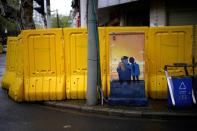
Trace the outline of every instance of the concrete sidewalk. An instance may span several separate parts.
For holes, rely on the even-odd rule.
[[[149,118],[153,118],[170,119],[168,118],[174,119],[172,118],[177,119],[181,118],[186,119],[197,119],[197,110],[196,106],[194,107],[187,108],[183,109],[170,109],[167,105],[167,101],[149,100],[149,105],[145,107],[125,106],[108,106],[107,104],[103,106],[103,107],[99,105],[95,106],[88,106],[85,104],[85,100],[68,100],[66,101],[52,101],[44,102],[45,105],[57,108],[59,108],[67,110],[72,110],[90,113],[95,113],[104,115],[108,115],[126,117]]]

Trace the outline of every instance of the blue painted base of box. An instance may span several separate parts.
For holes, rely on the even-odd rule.
[[[144,81],[134,82],[133,81],[129,82],[125,82],[121,83],[118,81],[114,81],[109,84],[111,84],[110,87],[111,87],[110,91],[110,95],[108,99],[109,106],[110,105],[131,105],[140,106],[144,106],[148,105],[148,101],[145,95]]]
[[[109,105],[114,105],[112,106],[117,105],[126,105],[141,106],[147,106],[148,105],[148,101],[147,98],[109,98],[108,101]]]

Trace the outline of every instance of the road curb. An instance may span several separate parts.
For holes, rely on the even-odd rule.
[[[188,113],[174,112],[159,112],[149,111],[145,111],[142,113],[142,117],[149,118],[168,118],[166,119],[172,118],[173,120],[173,118],[177,119],[181,118],[180,119],[184,118],[182,119],[187,119],[187,118],[191,119],[195,118],[195,119],[197,118],[197,114],[196,113],[192,114],[194,113]]]
[[[133,110],[115,109],[103,107],[91,106],[81,105],[71,104],[63,103],[53,102],[47,101],[49,102],[44,102],[44,105],[53,107],[57,108],[73,110],[83,112],[91,113],[95,113],[105,115],[116,116],[127,117],[144,118],[156,118],[171,119],[175,118],[175,119],[179,118],[190,119],[197,118],[197,113],[192,113],[178,112],[172,111],[174,112],[166,111],[149,111],[147,110],[143,111]]]

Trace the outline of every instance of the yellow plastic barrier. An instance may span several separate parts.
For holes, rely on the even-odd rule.
[[[167,84],[163,68],[165,64],[171,65],[174,63],[191,63],[192,61],[192,41],[191,37],[192,33],[192,27],[190,26],[167,26],[165,27],[151,27],[149,30],[149,38],[147,50],[147,60],[148,74],[148,81],[147,81],[149,89],[148,91],[151,98],[160,99],[166,99],[167,97]],[[184,71],[180,69],[173,69],[169,71],[169,73],[175,75],[179,75],[184,74]]]
[[[86,29],[68,28],[64,28],[65,51],[65,59],[66,79],[66,93],[67,99],[85,99],[86,97],[87,83],[87,31]],[[106,96],[108,91],[107,88],[107,80],[106,59],[107,55],[106,53],[107,45],[105,42],[105,28],[99,28],[100,52],[101,52],[100,56],[101,60],[101,67],[102,83],[102,87],[104,95],[105,96]]]
[[[61,100],[65,99],[65,82],[64,61],[63,46],[64,46],[62,34],[62,29],[50,29],[46,30],[42,29],[44,30],[26,30],[22,32],[22,38],[24,46],[24,99],[27,101],[53,100]]]
[[[2,81],[2,88],[9,89],[10,85],[15,81],[15,74],[16,76],[15,69],[16,71],[15,65],[15,61],[16,57],[15,52],[16,54],[16,49],[17,37],[8,37],[7,42],[7,46],[6,61],[6,70],[3,76]]]
[[[23,31],[21,35],[17,38],[13,37],[8,38],[8,45],[6,63],[6,71],[4,75],[2,84],[5,89],[9,87],[9,96],[16,101],[32,101],[51,100],[76,99],[86,99],[87,83],[87,30],[79,28],[63,28],[65,29],[29,30]],[[99,28],[99,33],[101,66],[102,84],[104,96],[109,96],[110,90],[110,43],[113,38],[113,34],[136,34],[140,33],[144,34],[144,51],[142,51],[144,57],[143,78],[145,81],[145,91],[151,98],[160,99],[167,99],[167,84],[163,68],[165,64],[182,63],[192,63],[192,41],[191,37],[192,33],[192,26],[170,26],[168,27],[113,27]],[[170,70],[170,74],[177,75],[184,74],[184,71],[179,69]],[[114,39],[123,38],[114,36]],[[196,61],[197,59],[197,52],[196,54]]]
[[[8,93],[10,97],[16,101],[22,101],[24,100],[23,96],[24,97],[24,69],[23,65],[24,63],[24,44],[23,44],[21,35],[18,36],[18,41],[16,45],[16,62],[15,60],[16,66],[16,73],[15,80],[10,86],[9,91]]]

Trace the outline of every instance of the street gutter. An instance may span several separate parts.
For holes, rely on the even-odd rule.
[[[197,112],[193,113],[189,112],[185,112],[167,111],[150,111],[148,110],[140,111],[133,109],[135,110],[118,109],[114,109],[106,107],[96,106],[78,105],[74,104],[62,103],[50,101],[46,101],[48,102],[44,102],[44,105],[57,108],[68,110],[72,110],[89,113],[94,113],[103,115],[116,116],[124,117],[137,118],[151,118],[168,119],[176,119],[180,118],[187,119],[197,119]]]

